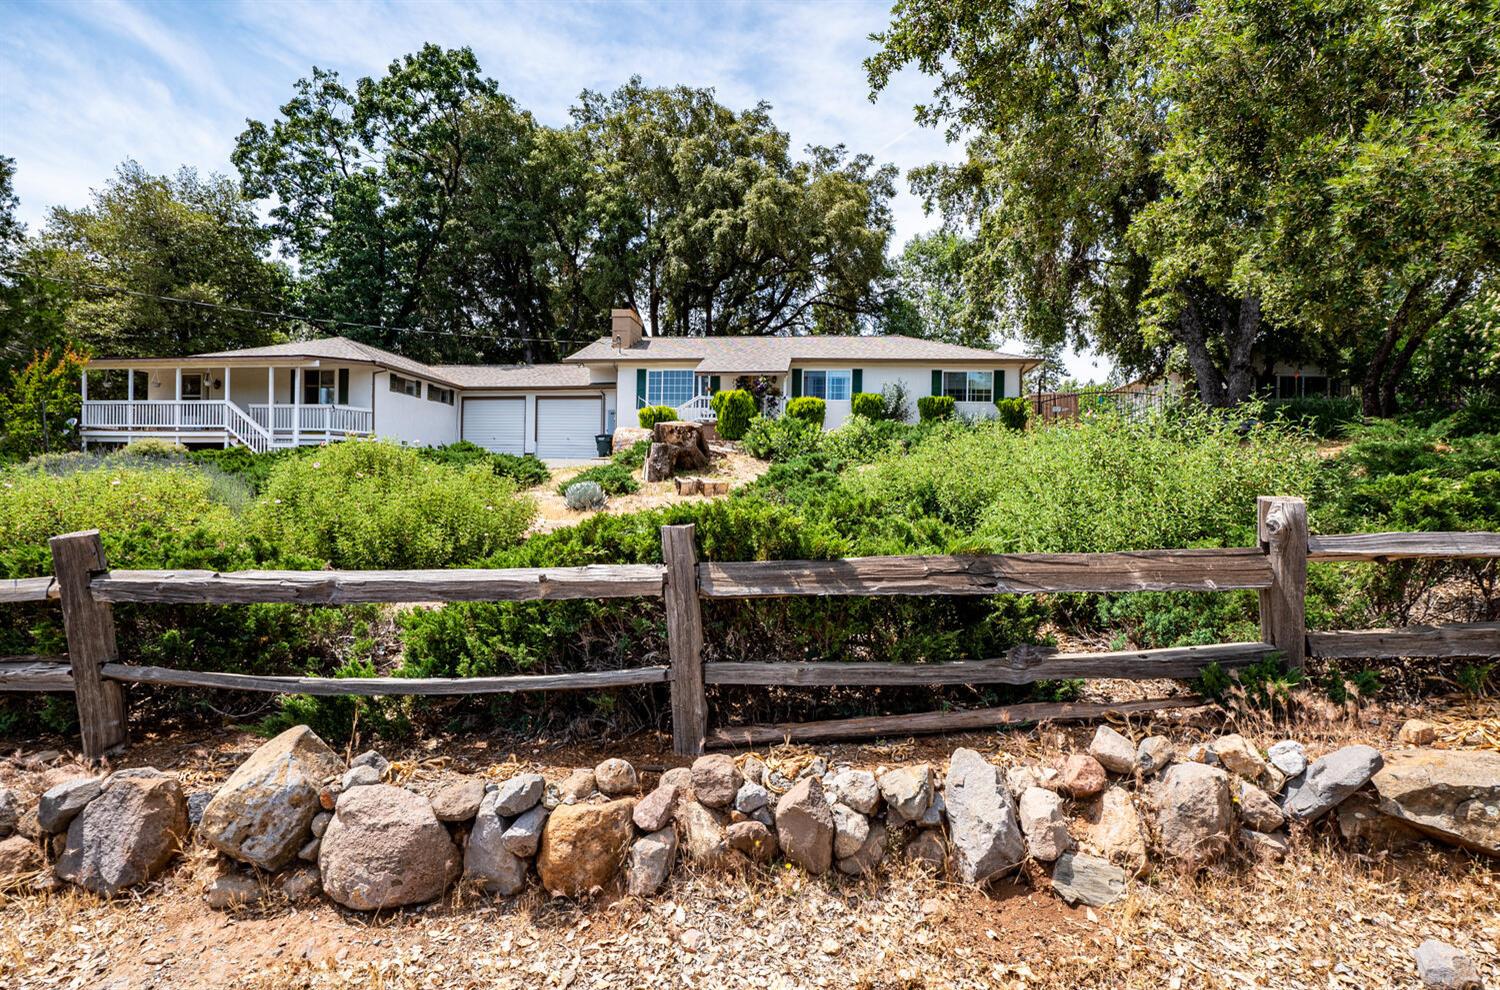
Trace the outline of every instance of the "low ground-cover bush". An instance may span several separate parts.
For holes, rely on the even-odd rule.
[[[613,455],[608,463],[588,468],[572,476],[558,485],[557,493],[565,495],[571,485],[582,482],[590,482],[598,485],[604,494],[617,496],[630,494],[640,490],[634,472],[642,467],[650,445],[650,441],[641,441]]]
[[[742,441],[745,451],[752,456],[763,460],[784,461],[813,452],[820,443],[820,428],[788,416],[778,418],[758,417],[752,420]]]
[[[510,478],[520,487],[529,487],[544,483],[550,478],[550,472],[544,463],[533,454],[517,455],[500,452],[492,452],[471,442],[460,441],[454,444],[433,448],[415,448],[422,457],[432,462],[458,467],[480,464],[489,467],[496,476]]]

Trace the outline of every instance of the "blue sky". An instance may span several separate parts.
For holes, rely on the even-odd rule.
[[[872,104],[861,63],[875,48],[867,36],[887,25],[889,3],[860,0],[762,0],[758,2],[366,2],[131,2],[127,0],[0,0],[0,153],[15,157],[22,218],[35,228],[54,204],[77,206],[127,157],[158,173],[185,165],[233,174],[227,157],[247,118],[269,120],[313,65],[338,71],[348,80],[381,73],[391,60],[428,42],[474,49],[484,72],[545,123],[561,123],[581,89],[611,89],[638,73],[649,84],[712,86],[722,101],[739,109],[765,99],[796,145],[841,143],[906,169],[957,155],[934,130],[914,126],[912,106],[930,95],[930,80],[908,71]],[[895,204],[897,244],[935,225],[903,182]],[[1103,376],[1084,358],[1068,363],[1079,377]]]

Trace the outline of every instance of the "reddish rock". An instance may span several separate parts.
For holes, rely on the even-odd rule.
[[[1075,798],[1089,798],[1102,793],[1108,785],[1107,773],[1101,763],[1089,754],[1073,754],[1066,761],[1060,774],[1060,789]]]

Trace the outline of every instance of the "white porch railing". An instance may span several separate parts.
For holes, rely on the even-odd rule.
[[[220,400],[181,401],[165,400],[106,400],[100,401],[90,400],[83,403],[82,425],[86,429],[126,430],[133,429],[162,430],[224,430],[226,402]]]
[[[249,408],[251,418],[260,425],[274,433],[290,433],[296,431],[311,433],[367,434],[373,431],[373,413],[371,409],[338,405],[311,405],[303,406],[251,404]]]
[[[712,423],[716,421],[716,416],[710,404],[710,395],[699,394],[677,407],[679,419],[692,422]]]
[[[86,400],[82,406],[82,428],[87,431],[182,434],[196,432],[224,434],[257,452],[293,444],[298,436],[334,438],[373,434],[373,412],[369,409],[345,406],[302,406],[254,404],[246,410],[227,400]]]

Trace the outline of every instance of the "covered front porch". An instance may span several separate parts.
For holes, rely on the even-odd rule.
[[[165,364],[140,358],[93,362],[83,371],[81,437],[84,443],[129,443],[145,437],[189,445],[244,446],[256,452],[321,443],[374,433],[372,368],[309,362],[294,365],[229,363],[208,365],[200,362]]]

